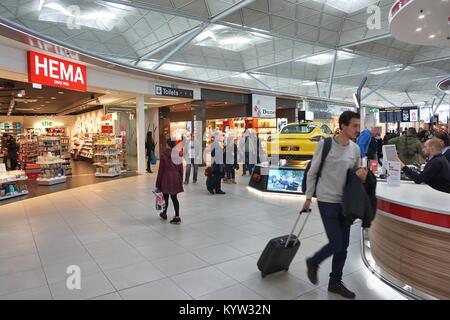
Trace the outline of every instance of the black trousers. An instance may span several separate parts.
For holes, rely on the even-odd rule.
[[[175,211],[175,215],[178,216],[179,216],[179,202],[175,193],[174,195],[170,195],[170,197],[172,201]],[[166,206],[163,212],[166,214],[167,214],[167,210],[169,205],[169,194],[163,194],[165,201]]]
[[[216,192],[221,191],[221,185],[222,175],[218,173],[213,173],[211,177],[211,183],[210,185],[212,190],[213,190]]]
[[[235,177],[235,169],[233,164],[227,164],[225,165],[226,175],[227,179],[233,179],[234,181]]]
[[[150,172],[151,170],[151,157],[149,154],[147,157],[147,171]]]

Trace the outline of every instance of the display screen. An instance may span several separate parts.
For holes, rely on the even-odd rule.
[[[410,122],[410,114],[409,109],[406,109],[402,110],[402,122]]]
[[[302,193],[302,188],[301,188],[304,175],[304,170],[298,169],[297,170],[291,169],[280,169],[270,168],[269,171],[267,187],[267,191],[279,192],[294,193]]]
[[[390,111],[387,111],[386,114],[386,122],[390,123],[395,122],[394,116],[394,112]]]
[[[402,110],[395,110],[394,113],[394,122],[402,122],[403,120],[402,114]],[[409,117],[409,112],[408,114],[408,119]]]
[[[384,123],[388,122],[386,120],[386,116],[387,112],[385,111],[380,111],[379,114],[379,121],[380,123]]]

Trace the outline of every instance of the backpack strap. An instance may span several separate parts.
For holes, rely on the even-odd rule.
[[[322,152],[320,165],[319,168],[317,175],[316,184],[316,188],[321,175],[324,163],[331,149],[332,142],[332,138],[330,137],[324,139],[324,144]]]

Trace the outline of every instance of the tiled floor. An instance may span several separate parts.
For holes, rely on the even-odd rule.
[[[305,258],[327,242],[318,212],[314,210],[302,236],[302,245],[289,271],[261,278],[256,266],[257,259],[269,239],[289,232],[302,201],[302,196],[263,195],[247,188],[248,177],[239,178],[239,184],[222,186],[228,194],[212,196],[206,191],[202,176],[198,184],[189,184],[180,196],[182,225],[173,225],[161,220],[154,208],[154,199],[151,191],[157,175],[153,174],[111,181],[58,192],[1,206],[0,211],[0,299],[341,299],[326,291],[330,261],[325,261],[319,272],[320,285],[311,285],[306,277]],[[348,259],[344,272],[344,282],[357,293],[357,299],[404,299],[399,294],[372,275],[362,264],[359,251],[359,226],[355,225],[352,230]],[[68,290],[66,283],[69,275],[65,272],[71,264],[81,268],[81,290]],[[174,214],[170,205],[169,216]]]

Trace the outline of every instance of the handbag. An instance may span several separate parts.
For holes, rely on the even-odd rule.
[[[151,163],[152,165],[156,165],[157,161],[156,155],[153,153],[152,152],[151,159]]]

